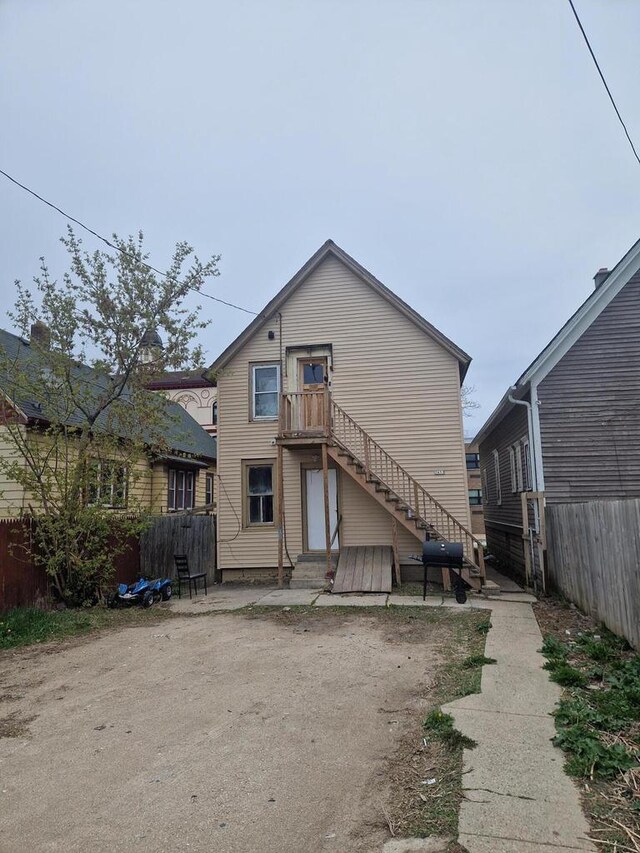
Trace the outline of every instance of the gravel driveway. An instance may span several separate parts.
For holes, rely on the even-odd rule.
[[[319,610],[311,614],[276,612],[271,617],[223,614],[176,618],[60,645],[4,654],[0,659],[0,716],[12,715],[15,736],[0,738],[0,853],[52,851],[206,851],[210,853],[341,853],[380,850],[388,834],[384,824],[385,768],[411,719],[421,710],[428,683],[438,661],[437,631],[416,630],[400,615]]]

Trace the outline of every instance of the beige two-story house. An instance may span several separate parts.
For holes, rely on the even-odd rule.
[[[460,388],[471,358],[333,242],[327,241],[211,366],[218,388],[219,489],[218,512],[218,563],[224,581],[269,576],[280,579],[332,575],[339,591],[388,589],[407,555],[419,553],[425,536],[462,542],[471,583],[479,587],[484,573],[481,550],[471,533]]]

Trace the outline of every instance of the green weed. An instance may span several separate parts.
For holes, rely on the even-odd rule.
[[[496,659],[487,657],[483,654],[475,654],[467,657],[462,663],[462,667],[466,669],[473,669],[484,665],[496,663]]]
[[[425,719],[423,723],[424,729],[429,732],[431,736],[439,740],[452,749],[466,748],[471,749],[477,745],[475,741],[464,735],[454,727],[454,722],[452,716],[437,709],[430,712]]]
[[[588,679],[586,675],[579,670],[564,661],[551,659],[544,664],[544,668],[550,671],[550,678],[561,686],[570,687],[583,687],[588,683]]]

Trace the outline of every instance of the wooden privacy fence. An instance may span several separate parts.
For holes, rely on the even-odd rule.
[[[142,573],[153,577],[174,576],[174,554],[186,554],[189,562],[189,567],[192,572],[206,572],[208,582],[213,583],[215,579],[216,567],[216,517],[212,515],[167,515],[154,518],[150,527],[142,533],[140,541],[140,565]]]
[[[45,606],[51,602],[51,580],[43,568],[36,565],[24,547],[29,545],[34,521],[17,519],[1,519],[0,524],[0,613],[15,607]],[[140,562],[139,543],[137,537],[130,537],[123,550],[115,559],[114,583],[121,582],[130,582],[138,575]]]
[[[24,550],[24,546],[28,546],[31,532],[29,522],[13,519],[0,520],[0,612],[16,607],[24,607],[48,602],[50,581],[44,569],[35,565],[30,557]]]
[[[580,608],[601,621],[611,630],[625,637],[634,648],[640,648],[640,499],[611,501],[597,501],[582,503],[546,504],[548,562],[549,578],[557,588]]]

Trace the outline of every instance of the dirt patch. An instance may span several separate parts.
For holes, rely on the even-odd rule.
[[[546,598],[535,602],[532,606],[543,636],[550,634],[562,639],[577,635],[581,632],[597,629],[597,623],[590,617],[582,613],[573,605],[556,598]]]
[[[14,712],[0,719],[0,738],[18,738],[26,736],[29,732],[29,724],[35,720],[37,716],[21,716],[18,712]]]
[[[173,619],[55,645],[56,655],[39,648],[3,654],[0,660],[0,691],[9,696],[4,707],[18,721],[30,718],[30,735],[0,739],[0,760],[3,765],[3,853],[22,851],[141,850],[289,853],[369,853],[380,848],[390,834],[385,814],[396,798],[387,765],[407,738],[418,738],[422,719],[431,706],[435,674],[470,614],[392,612],[382,608],[360,611],[298,609],[262,611]]]

